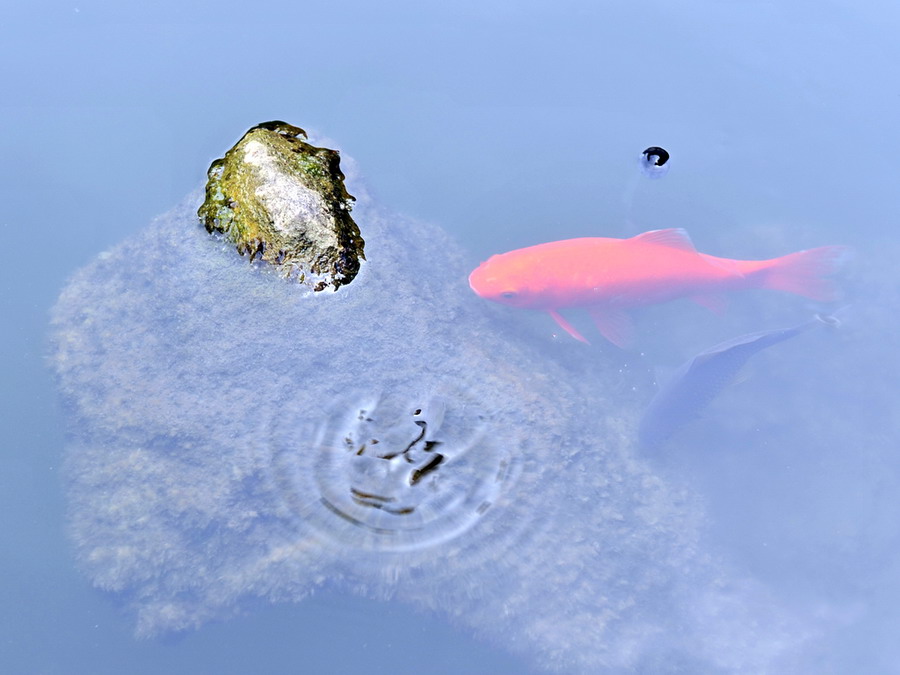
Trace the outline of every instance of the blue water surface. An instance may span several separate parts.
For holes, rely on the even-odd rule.
[[[896,408],[900,362],[888,345],[896,339],[898,237],[900,154],[899,10],[893,3],[738,1],[370,3],[109,2],[11,2],[0,20],[0,168],[4,190],[0,225],[7,253],[0,270],[3,452],[0,557],[0,671],[12,673],[388,673],[519,673],[535,666],[464,628],[406,607],[324,592],[299,605],[260,606],[235,619],[170,639],[137,641],[129,615],[77,573],[66,532],[64,487],[59,474],[66,434],[46,360],[47,313],[70,274],[202,185],[208,165],[255,123],[280,118],[334,140],[358,164],[375,199],[393,209],[440,225],[465,244],[473,266],[494,253],[569,236],[626,236],[660,227],[685,227],[703,252],[735,258],[763,258],[824,244],[845,244],[856,250],[844,283],[848,304],[862,308],[836,340],[820,332],[777,348],[745,390],[727,394],[661,458],[659,472],[689,487],[705,501],[711,546],[793,605],[815,608],[841,637],[809,647],[793,672],[900,673],[896,635],[900,531],[894,523],[900,484]],[[737,298],[723,318],[687,304],[640,313],[635,357],[647,368],[673,366],[729,336],[803,322],[822,308],[799,298]],[[550,318],[497,307],[498,323],[514,341],[518,331],[558,333]],[[651,182],[639,171],[640,152],[651,144],[665,147],[672,155],[669,175]]]

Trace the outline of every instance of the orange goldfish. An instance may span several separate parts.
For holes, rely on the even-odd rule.
[[[767,288],[799,294],[821,302],[834,299],[834,287],[825,277],[834,270],[845,248],[840,246],[825,246],[767,260],[735,260],[698,253],[684,229],[651,230],[629,239],[601,238],[581,238],[546,243],[492,256],[469,275],[470,288],[480,297],[516,307],[544,310],[571,336],[583,342],[588,342],[558,311],[565,308],[582,307],[587,309],[601,334],[617,346],[626,346],[633,332],[629,309],[687,297],[715,311],[725,308],[723,292],[755,288]]]

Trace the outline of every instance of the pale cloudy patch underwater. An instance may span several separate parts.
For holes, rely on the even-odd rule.
[[[193,198],[76,274],[53,311],[57,370],[74,414],[74,441],[67,459],[74,538],[81,566],[97,586],[120,593],[132,608],[139,636],[185,630],[239,611],[253,598],[298,602],[321,587],[349,589],[373,598],[396,598],[439,611],[542,667],[580,672],[686,662],[698,668],[762,668],[791,659],[819,626],[778,603],[763,587],[704,550],[701,511],[691,494],[659,477],[632,441],[639,404],[620,375],[610,378],[610,363],[591,352],[560,351],[556,360],[539,356],[540,343],[499,334],[466,284],[463,252],[437,228],[392,214],[363,199],[353,213],[367,242],[368,261],[357,282],[320,298],[239,257],[198,227]]]
[[[898,530],[897,318],[898,106],[892,87],[900,16],[895,6],[846,2],[548,3],[278,3],[260,12],[235,3],[63,4],[52,1],[7,6],[2,26],[4,230],[12,253],[1,267],[7,471],[1,472],[4,526],[1,664],[12,673],[294,672],[300,662],[314,672],[522,672],[527,669],[598,670],[597,663],[633,664],[639,672],[761,672],[824,673],[893,672],[896,664]],[[700,251],[756,260],[824,245],[850,245],[857,258],[839,281],[851,310],[838,331],[813,331],[753,356],[747,380],[727,389],[655,455],[634,448],[636,425],[654,393],[654,374],[733,337],[801,322],[835,306],[780,296],[740,295],[720,317],[685,302],[635,312],[635,347],[626,351],[577,344],[547,318],[483,307],[466,287],[466,275],[492,253],[572,237],[622,237],[660,228],[685,228]],[[299,308],[247,272],[247,259],[212,265],[216,253],[184,235],[198,200],[144,228],[204,180],[204,170],[243,129],[273,118],[325,130],[357,157],[380,204],[355,209],[386,247],[360,271],[356,306],[354,285]],[[395,450],[355,460],[324,451],[348,429],[356,439],[389,438]],[[63,377],[72,437],[65,436],[46,362],[50,350]],[[671,171],[654,179],[640,172],[641,151],[654,145],[669,151]],[[443,423],[417,442],[414,407],[445,402]],[[345,338],[315,342],[310,326],[331,315]],[[471,406],[488,412],[475,435],[455,432]],[[357,426],[352,411],[384,400],[382,420]],[[63,347],[47,349],[47,312],[65,288],[53,333]],[[356,391],[326,378],[334,368],[366,379]],[[135,641],[133,631],[199,625],[197,629]],[[594,343],[590,318],[575,315],[571,323]],[[296,438],[334,436],[302,453]],[[431,335],[450,337],[415,354]],[[452,364],[458,387],[439,374]]]

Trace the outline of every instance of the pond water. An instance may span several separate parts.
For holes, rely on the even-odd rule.
[[[896,7],[839,2],[696,2],[688,6],[654,3],[460,3],[438,10],[415,3],[271,5],[264,11],[237,3],[164,3],[138,8],[110,2],[14,3],[6,9],[1,34],[4,210],[0,223],[14,249],[2,269],[4,294],[2,418],[6,428],[2,496],[4,512],[0,665],[5,672],[352,672],[578,672],[643,668],[642,672],[897,672],[898,508],[897,323],[898,113]],[[332,564],[316,559],[317,592],[298,603],[291,574],[269,578],[285,603],[244,596],[236,618],[214,613],[196,630],[137,639],[133,596],[95,590],[96,572],[79,560],[79,522],[98,536],[80,486],[60,474],[76,452],[48,362],[50,309],[75,272],[121,241],[140,242],[152,220],[202,186],[207,166],[252,125],[273,118],[302,126],[355,162],[354,182],[377,206],[447,233],[461,265],[426,297],[451,298],[471,320],[446,328],[455,345],[484,350],[484,371],[516,359],[516,372],[558,377],[558,400],[547,382],[533,386],[556,419],[521,418],[511,484],[530,487],[498,511],[518,534],[493,568],[475,560],[473,551],[491,552],[482,521],[453,521],[432,540],[414,538],[418,586],[395,592],[379,575],[397,567],[356,555],[339,534]],[[728,258],[761,259],[836,243],[854,250],[837,279],[844,296],[835,304],[759,290],[735,295],[721,316],[684,300],[635,312],[635,343],[622,352],[604,341],[581,311],[567,315],[592,344],[573,341],[548,316],[478,300],[468,289],[464,274],[494,253],[571,237],[624,237],[669,226],[686,229],[700,252]],[[727,389],[662,447],[648,453],[629,440],[665,371],[736,336],[802,324],[818,312],[839,312],[839,329],[810,331],[752,357],[745,381]],[[605,571],[615,547],[630,565],[643,549],[661,558],[606,577],[583,553],[567,558],[575,544],[592,538]],[[634,601],[602,646],[589,646],[607,600]],[[605,429],[613,409],[621,443],[593,457],[583,430]],[[653,145],[669,151],[669,171],[654,179],[641,164],[641,151]],[[672,499],[653,507],[659,523],[636,522],[646,485]],[[427,556],[451,537],[467,545],[457,568]],[[569,450],[557,471],[546,446],[528,446],[553,430]],[[657,585],[652,593],[620,591],[650,569]],[[626,488],[601,494],[599,472],[615,470]],[[415,309],[440,325],[449,321],[439,304]],[[625,520],[619,531],[596,523],[612,510]],[[684,642],[653,631],[679,624]],[[89,284],[104,298],[102,273]],[[107,277],[119,281],[129,279],[120,266]],[[133,261],[145,274],[154,260]],[[659,657],[681,647],[678,661]],[[106,442],[100,460],[116,457]]]

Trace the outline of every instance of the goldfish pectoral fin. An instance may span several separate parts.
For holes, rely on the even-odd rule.
[[[586,344],[589,344],[588,340],[583,337],[574,327],[555,310],[549,310],[550,315],[557,323],[561,327],[574,338]]]
[[[643,233],[632,238],[633,241],[667,247],[686,251],[697,252],[686,230],[679,228],[666,229],[654,230]]]
[[[699,295],[691,296],[691,300],[717,314],[722,314],[727,310],[728,302],[726,296],[719,294],[708,294],[704,295]]]
[[[592,317],[599,332],[607,339],[615,345],[621,348],[625,348],[631,343],[634,332],[634,326],[631,318],[624,310],[605,308],[592,308],[588,310]]]

